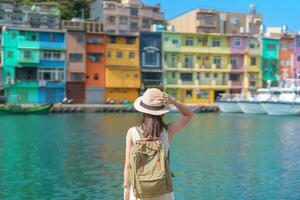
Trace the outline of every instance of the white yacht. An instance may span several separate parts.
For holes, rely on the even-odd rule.
[[[257,95],[254,97],[250,98],[247,100],[240,100],[238,104],[243,112],[247,114],[262,114],[266,113],[261,104],[261,102],[267,101],[270,97],[271,96],[270,89],[266,89],[262,88],[257,90]]]
[[[294,89],[290,88],[282,88],[280,92],[280,94],[278,98],[273,94],[270,100],[266,102],[262,102],[261,104],[265,111],[270,115],[293,115],[300,114],[300,101],[299,90]]]
[[[216,100],[217,105],[218,105],[221,112],[230,113],[241,113],[242,111],[238,103],[240,99],[240,94],[223,94],[220,98]]]

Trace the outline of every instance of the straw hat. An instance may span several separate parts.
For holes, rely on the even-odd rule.
[[[170,110],[169,106],[163,104],[159,101],[156,100],[156,95],[160,94],[162,92],[158,89],[154,88],[150,88],[146,90],[144,94],[136,99],[134,103],[134,107],[137,111],[148,114],[153,115],[162,115],[169,112]]]

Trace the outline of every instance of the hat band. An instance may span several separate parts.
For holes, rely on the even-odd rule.
[[[164,105],[158,106],[151,106],[144,104],[141,100],[140,102],[140,106],[141,106],[146,109],[154,111],[161,110],[165,108],[165,106]]]

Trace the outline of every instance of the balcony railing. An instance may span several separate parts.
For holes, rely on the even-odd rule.
[[[244,71],[245,70],[245,66],[243,65],[235,65],[229,64],[228,67],[231,71]]]
[[[242,87],[243,86],[243,82],[241,81],[229,81],[231,87]]]
[[[179,80],[181,81],[181,85],[194,85],[194,81],[192,80]]]
[[[146,85],[160,85],[162,82],[162,80],[160,79],[142,79],[142,82]]]
[[[199,81],[199,85],[212,85],[212,80],[202,80],[200,79]]]
[[[218,86],[227,86],[228,84],[228,80],[215,80],[215,84]]]

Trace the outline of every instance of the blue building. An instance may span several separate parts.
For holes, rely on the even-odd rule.
[[[58,30],[54,30],[13,27],[3,27],[2,37],[3,45],[3,74],[5,95],[8,99],[8,103],[17,104],[32,104],[57,103],[62,101],[65,96],[66,84],[65,78],[66,76],[66,69],[65,54],[66,48],[64,31]]]
[[[154,87],[158,88],[163,89],[162,68],[162,48],[161,33],[159,32],[141,32],[140,35],[140,65],[141,71],[142,85],[141,90],[144,91],[148,88]]]

